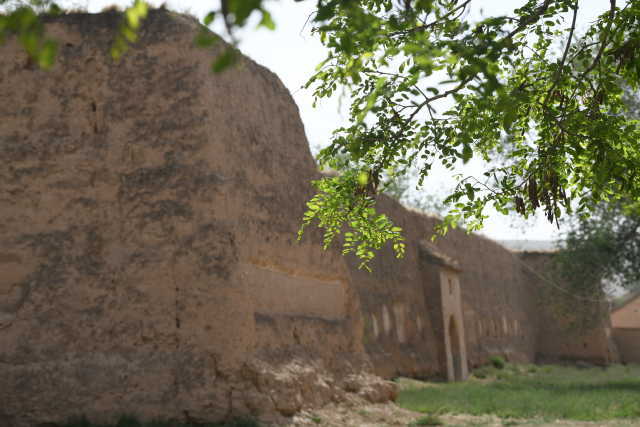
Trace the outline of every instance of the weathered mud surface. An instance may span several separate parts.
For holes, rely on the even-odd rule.
[[[214,420],[245,414],[273,421],[309,406],[340,400],[345,393],[360,393],[377,402],[393,398],[393,386],[365,374],[369,369],[362,345],[362,330],[356,295],[350,288],[343,259],[337,252],[322,252],[318,235],[310,234],[301,245],[294,241],[315,170],[296,105],[276,75],[244,58],[231,72],[213,75],[209,66],[224,45],[208,51],[193,47],[193,40],[200,28],[194,20],[158,9],[146,20],[138,42],[117,64],[107,54],[120,18],[115,14],[73,14],[47,20],[47,32],[59,41],[60,51],[52,71],[36,70],[14,39],[0,46],[0,133],[0,415],[0,426],[26,426],[36,422],[59,421],[79,412],[101,422],[122,413],[134,413],[144,418],[188,418]]]

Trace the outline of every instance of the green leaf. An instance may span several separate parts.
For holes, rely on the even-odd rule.
[[[203,22],[205,26],[209,26],[214,22],[216,14],[214,13],[216,12],[210,11],[205,17],[203,21]]]
[[[262,17],[259,26],[264,27],[270,30],[275,30],[276,27],[275,23],[272,18],[271,14],[267,11],[263,9],[262,10]]]
[[[50,68],[54,62],[57,49],[57,44],[51,40],[45,42],[43,46],[38,55],[38,63],[41,68],[46,69]]]
[[[198,47],[203,48],[207,48],[212,46],[220,39],[216,35],[212,33],[205,29],[203,29],[198,33],[194,39],[194,44]]]
[[[473,151],[469,145],[467,144],[463,145],[462,156],[463,163],[467,163],[472,157],[473,155]]]
[[[111,47],[111,55],[115,60],[119,60],[122,55],[128,50],[130,44],[136,42],[138,37],[137,33],[141,23],[147,16],[148,12],[148,4],[143,0],[135,0],[134,4],[125,10],[123,21],[121,22],[119,30]]]
[[[227,5],[229,12],[233,14],[235,19],[234,24],[240,27],[244,25],[246,20],[250,16],[252,12],[256,10],[260,10],[261,0],[227,0]]]
[[[505,112],[503,116],[503,126],[505,131],[510,131],[512,124],[516,121],[518,117],[518,113],[516,109],[514,109],[516,108],[505,111]]]
[[[215,74],[223,71],[227,69],[233,65],[238,61],[239,57],[236,50],[229,46],[224,52],[217,57],[212,66],[212,70]]]

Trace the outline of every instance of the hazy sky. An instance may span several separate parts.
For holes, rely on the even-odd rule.
[[[310,145],[315,153],[321,147],[327,145],[332,131],[346,122],[346,114],[342,113],[339,99],[324,100],[316,108],[312,108],[312,95],[310,90],[302,89],[303,85],[326,55],[326,50],[310,32],[310,25],[304,25],[314,9],[315,0],[296,2],[292,0],[268,1],[267,7],[271,11],[277,26],[275,31],[260,29],[245,31],[240,34],[242,52],[278,75],[293,95],[300,111]],[[553,239],[559,231],[543,219],[540,212],[539,218],[523,223],[496,213],[491,214],[482,233],[495,239],[523,239],[542,240]],[[507,14],[524,2],[520,0],[475,0],[471,13],[488,16]],[[218,7],[218,2],[169,0],[165,3],[170,9],[195,15],[201,19],[212,9]],[[584,0],[578,15],[578,28],[585,28],[610,5],[608,0]],[[448,188],[452,188],[456,181],[451,177],[451,173],[441,169],[436,169],[433,176],[426,183],[426,191],[443,195]],[[114,4],[126,6],[128,1],[91,0],[87,3],[80,0],[70,0],[70,4],[86,8],[91,12],[98,12],[106,6]],[[472,162],[463,173],[472,174],[479,172],[479,165]],[[158,6],[163,1],[151,0],[151,4]],[[520,224],[515,228],[508,225],[513,223]],[[213,29],[221,31],[220,27]]]

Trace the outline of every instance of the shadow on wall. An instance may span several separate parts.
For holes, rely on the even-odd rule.
[[[462,354],[460,342],[460,337],[454,316],[450,316],[449,321],[449,333],[448,337],[449,345],[449,351],[451,356],[449,361],[452,365],[452,372],[448,371],[448,381],[460,381],[464,380],[466,376],[463,373],[463,360],[466,364],[466,354]]]

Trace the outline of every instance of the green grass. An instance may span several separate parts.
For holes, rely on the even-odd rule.
[[[640,366],[613,366],[606,369],[599,368],[581,369],[570,367],[546,366],[542,367],[506,365],[500,370],[492,366],[483,367],[467,382],[443,384],[431,384],[427,387],[412,386],[400,392],[398,404],[407,409],[427,413],[451,413],[476,415],[493,414],[503,418],[532,418],[537,417],[591,421],[621,418],[640,418]]]
[[[212,423],[191,423],[187,422],[158,420],[145,422],[140,422],[136,417],[128,416],[123,416],[114,424],[97,424],[89,422],[85,417],[79,417],[70,420],[60,427],[260,427],[260,424],[253,420],[247,419],[236,419],[228,422]]]

